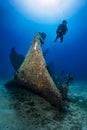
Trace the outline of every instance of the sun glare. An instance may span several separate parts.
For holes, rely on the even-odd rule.
[[[11,4],[13,4],[22,14],[23,12],[23,15],[30,19],[31,19],[37,22],[48,23],[56,22],[60,19],[65,18],[67,18],[74,14],[81,6],[82,4],[82,0],[10,0]]]

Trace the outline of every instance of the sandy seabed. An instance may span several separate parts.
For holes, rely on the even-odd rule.
[[[58,108],[56,108],[52,106],[42,98],[34,94],[29,91],[22,88],[18,88],[16,85],[13,89],[13,87],[6,87],[3,85],[7,82],[5,81],[1,81],[0,84],[0,130],[87,130],[87,88],[87,84],[77,83],[70,86],[69,96],[71,99],[71,103],[70,101],[68,110],[64,113],[59,113],[57,109]]]

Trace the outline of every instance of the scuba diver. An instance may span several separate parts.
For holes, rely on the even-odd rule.
[[[56,42],[59,37],[60,39],[60,43],[64,42],[63,41],[63,37],[66,33],[68,31],[67,26],[67,22],[68,21],[64,20],[63,19],[62,24],[59,25],[56,31],[57,36],[56,37],[55,41],[53,42]]]

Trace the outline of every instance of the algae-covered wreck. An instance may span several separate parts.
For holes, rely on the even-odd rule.
[[[41,48],[41,44],[44,43],[42,36],[41,37],[40,33],[36,33],[33,40],[30,48],[22,64],[18,70],[17,71],[14,77],[14,80],[6,84],[8,85],[13,82],[13,83],[17,83],[23,86],[24,87],[30,88],[29,89],[29,90],[41,96],[50,103],[55,106],[60,110],[63,110],[64,108],[64,101],[62,99],[62,95],[59,90],[56,86],[46,67],[46,63],[44,59],[43,53]]]

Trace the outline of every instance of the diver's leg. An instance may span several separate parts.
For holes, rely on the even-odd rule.
[[[59,35],[57,35],[55,40],[53,41],[56,42],[59,37]]]
[[[60,38],[61,42],[60,40],[61,44],[63,41],[63,36],[61,36]]]

